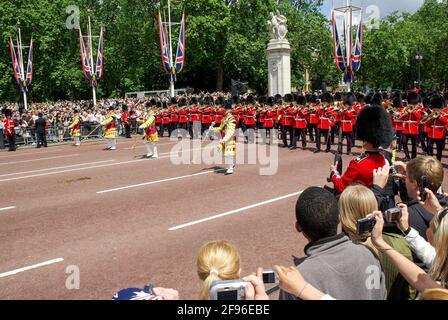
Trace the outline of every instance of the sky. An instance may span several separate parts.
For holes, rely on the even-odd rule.
[[[414,13],[419,9],[424,2],[424,0],[352,0],[352,4],[356,6],[363,6],[364,17],[368,18],[371,16],[375,15],[375,18],[382,18],[387,16],[394,11]],[[346,0],[324,0],[324,4],[322,8],[322,12],[328,17],[332,16],[331,15],[331,9],[334,7],[332,6],[339,7],[345,6]]]

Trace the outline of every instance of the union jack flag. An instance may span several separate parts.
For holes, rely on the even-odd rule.
[[[353,47],[352,58],[352,68],[354,72],[360,71],[359,70],[361,65],[362,49],[362,37],[363,33],[362,26],[362,19],[361,19],[357,32],[355,46]]]
[[[185,14],[183,14],[181,22],[181,25],[179,38],[177,51],[176,56],[175,68],[177,73],[180,73],[183,69],[184,65],[185,51],[185,39],[186,41],[185,32]]]
[[[10,36],[10,49],[12,61],[13,68],[14,74],[16,81],[23,91],[23,84],[24,80],[22,77],[22,71],[20,65],[18,61],[17,54],[14,48],[14,44],[12,39]]]
[[[80,48],[81,56],[83,71],[84,74],[86,79],[90,81],[92,78],[93,72],[93,68],[91,65],[88,53],[87,53],[81,30],[81,28],[79,28],[79,32]]]
[[[171,68],[169,56],[169,50],[167,40],[167,32],[166,25],[162,23],[161,15],[159,10],[158,15],[158,26],[159,30],[160,42],[162,61],[163,70],[167,73],[171,73]]]
[[[101,79],[103,72],[103,28],[101,28],[100,33],[99,43],[98,50],[96,68],[96,80],[97,80]]]
[[[346,68],[346,64],[341,44],[338,30],[335,17],[335,13],[333,11],[332,16],[332,26],[334,45],[334,54],[335,58],[336,66],[339,71],[344,71]]]
[[[33,41],[31,38],[31,42],[29,50],[28,61],[27,66],[26,81],[26,85],[29,86],[30,86],[32,81],[33,75]]]

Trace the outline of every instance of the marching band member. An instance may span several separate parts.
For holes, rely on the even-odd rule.
[[[179,105],[180,109],[178,110],[179,118],[179,124],[178,128],[182,131],[181,132],[182,139],[186,139],[187,135],[188,127],[188,119],[189,111],[187,108],[187,98],[183,98],[179,101]]]
[[[265,144],[268,142],[266,141],[269,135],[269,143],[272,144],[273,140],[272,131],[275,127],[275,123],[276,113],[273,108],[275,104],[275,100],[274,97],[270,97],[266,99],[269,106],[267,110],[266,109],[265,114],[263,122],[263,129],[265,130],[265,134],[261,135],[263,140],[262,143]]]
[[[445,100],[440,95],[436,94],[431,99],[432,113],[427,116],[426,120],[426,124],[429,129],[428,135],[429,139],[428,144],[428,152],[430,156],[433,156],[433,146],[435,142],[437,149],[437,158],[440,162],[442,159],[442,153],[445,147],[446,137],[446,127],[448,123],[448,115],[441,110],[445,107]]]
[[[116,150],[116,130],[115,126],[116,116],[114,112],[114,108],[113,107],[109,107],[109,111],[107,117],[102,124],[105,128],[104,137],[105,137],[107,141],[107,145],[105,149],[103,150]]]
[[[307,119],[308,123],[308,128],[311,142],[315,142],[315,139],[317,139],[317,126],[319,122],[319,117],[317,113],[317,104],[318,106],[317,96],[313,95],[309,95],[307,99],[308,105],[308,114],[309,118]]]
[[[341,176],[337,169],[336,165],[331,165],[331,180],[337,193],[342,193],[347,186],[354,183],[361,183],[369,188],[373,187],[373,171],[385,165],[386,161],[384,157],[380,152],[380,147],[384,145],[390,145],[394,137],[390,115],[382,106],[375,105],[361,111],[358,117],[356,126],[357,126],[358,137],[363,143],[364,154],[351,161],[345,173]]]
[[[155,111],[152,106],[148,111],[147,117],[144,123],[138,127],[140,129],[144,129],[144,143],[146,147],[148,152],[146,157],[152,159],[158,159],[158,152],[156,144],[158,141],[158,133],[156,127],[156,120]]]
[[[122,108],[123,113],[122,113],[121,117],[122,125],[123,123],[126,138],[130,139],[131,137],[131,122],[129,110],[127,105],[124,105]]]
[[[198,99],[194,96],[191,101],[192,106],[189,113],[189,129],[190,139],[198,139],[199,136],[201,131],[201,115],[198,104]]]
[[[402,109],[403,103],[401,96],[395,96],[392,101],[392,108],[389,108],[390,113],[391,113],[393,128],[396,132],[397,142],[398,151],[401,151],[402,147],[403,134],[404,126],[404,122],[401,118]]]
[[[317,126],[316,137],[316,149],[313,153],[319,153],[321,150],[321,138],[323,134],[326,145],[326,152],[330,152],[331,144],[329,133],[330,127],[330,118],[332,115],[329,108],[333,102],[333,97],[328,93],[324,93],[321,98],[321,105],[318,111],[319,121]]]
[[[213,121],[214,111],[213,107],[212,106],[214,102],[212,97],[207,96],[204,101],[205,105],[206,105],[203,111],[202,112],[202,119],[201,136],[203,136],[205,132],[210,126]]]
[[[248,96],[246,101],[248,105],[244,114],[244,129],[246,142],[251,144],[255,143],[255,124],[256,110],[254,106],[255,101],[254,97],[252,95]]]
[[[151,100],[151,104],[154,108],[154,105],[157,109],[156,116],[156,127],[159,135],[162,136],[163,134],[163,120],[161,108],[162,107],[162,103],[159,101],[156,102],[153,98],[153,100]]]
[[[211,128],[216,132],[221,133],[221,139],[217,149],[224,150],[225,164],[226,162],[227,168],[226,175],[231,175],[234,171],[236,152],[236,135],[235,137],[236,130],[236,126],[235,119],[231,112],[232,108],[232,102],[228,100],[225,105],[226,113],[225,117],[222,121],[220,126],[216,128]]]
[[[169,137],[171,137],[172,133],[176,134],[177,136],[178,120],[179,122],[177,106],[178,103],[175,97],[171,98],[171,105],[168,111],[170,115],[170,122],[168,128],[169,133]]]
[[[8,141],[9,149],[8,151],[16,151],[15,134],[15,125],[14,120],[11,119],[12,115],[12,111],[10,109],[6,109],[4,112],[5,116],[4,123],[4,131]]]
[[[293,145],[293,140],[295,120],[295,113],[294,108],[292,103],[293,101],[293,96],[290,94],[286,94],[284,98],[286,105],[284,109],[283,108],[282,127],[282,133],[283,147],[286,148],[291,148]],[[289,134],[290,140],[290,144],[288,144],[287,137],[288,133]]]
[[[341,126],[340,130],[342,130],[341,141],[339,141],[338,153],[342,154],[343,150],[343,141],[345,137],[347,144],[347,155],[350,155],[351,153],[353,133],[353,120],[355,116],[354,112],[352,108],[353,104],[355,103],[356,99],[355,95],[353,93],[349,93],[344,96],[343,101],[343,108],[341,111]]]
[[[74,116],[72,122],[69,127],[71,136],[73,137],[75,143],[74,146],[80,146],[81,142],[81,122],[80,117],[79,110],[75,109],[74,112]]]
[[[302,150],[307,146],[306,137],[306,133],[307,123],[306,118],[308,112],[306,108],[306,98],[302,95],[296,96],[297,110],[295,114],[294,125],[294,129],[292,141],[292,145],[290,149],[293,150],[297,149],[297,142],[300,137],[302,141]]]
[[[418,125],[421,118],[421,111],[417,110],[420,99],[420,95],[414,92],[410,92],[407,99],[408,105],[403,112],[402,119],[404,120],[405,128],[403,132],[404,137],[403,140],[403,150],[405,154],[407,160],[411,159],[408,148],[408,142],[411,138],[412,148],[412,159],[417,158],[417,138],[419,134],[419,130]]]

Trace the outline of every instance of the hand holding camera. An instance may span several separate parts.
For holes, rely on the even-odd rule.
[[[373,184],[379,186],[380,188],[384,188],[387,184],[391,168],[388,161],[386,159],[386,163],[384,166],[377,169],[374,169],[373,174]]]
[[[245,296],[245,300],[269,300],[269,297],[266,293],[264,283],[268,283],[263,280],[271,280],[266,278],[270,273],[265,270],[265,272],[262,268],[258,268],[256,273],[243,278],[244,281],[246,281]]]
[[[417,196],[420,203],[426,210],[435,215],[442,209],[442,207],[439,202],[439,201],[436,196],[430,189],[426,188],[424,190],[426,194],[426,198],[424,201],[421,195],[421,191],[420,190],[417,192]]]
[[[405,203],[401,203],[397,205],[401,210],[401,216],[399,220],[397,222],[397,227],[403,232],[407,231],[409,228],[409,214],[407,205],[403,204]]]
[[[377,222],[377,220],[374,213],[366,217],[357,221],[357,235],[361,235],[372,232]],[[401,207],[389,209],[382,214],[382,220],[391,223],[398,223],[402,216],[402,210]],[[407,211],[407,206],[406,209]]]

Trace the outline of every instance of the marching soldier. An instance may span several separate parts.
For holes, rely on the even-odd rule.
[[[345,173],[341,176],[337,169],[336,165],[331,165],[331,180],[337,193],[342,193],[347,186],[354,183],[360,183],[371,189],[373,185],[373,171],[385,165],[386,160],[380,152],[380,147],[384,145],[391,145],[394,136],[390,116],[384,108],[376,105],[362,110],[357,119],[357,127],[358,139],[362,141],[365,153],[357,158],[351,161]]]
[[[102,125],[105,126],[104,137],[105,137],[107,141],[107,145],[105,149],[103,150],[116,150],[116,131],[115,124],[116,118],[113,107],[109,107],[109,111],[107,116]]]
[[[201,131],[201,115],[198,104],[198,99],[195,97],[193,97],[191,102],[192,106],[190,110],[189,117],[189,129],[190,139],[198,139],[199,136]]]
[[[418,105],[420,100],[420,95],[414,92],[410,92],[407,99],[408,105],[403,112],[402,118],[404,122],[405,127],[403,133],[404,136],[403,141],[403,150],[405,154],[407,160],[411,159],[408,148],[408,142],[411,138],[412,148],[412,159],[417,158],[417,140],[419,133],[419,127],[418,125],[421,119],[421,113],[418,109]]]
[[[342,155],[343,149],[343,141],[345,137],[347,144],[347,155],[351,154],[353,131],[353,120],[355,117],[352,107],[356,100],[356,98],[353,93],[349,93],[344,96],[343,101],[343,108],[341,112],[341,127],[340,129],[342,134],[339,142],[338,149],[338,153]]]
[[[246,142],[251,144],[255,143],[255,124],[256,110],[254,106],[255,101],[254,97],[251,95],[247,97],[247,101],[248,105],[244,114],[244,129]]]
[[[295,120],[295,113],[294,108],[292,103],[293,101],[293,96],[290,94],[286,94],[284,98],[286,105],[283,111],[282,124],[282,133],[283,147],[286,148],[291,148],[293,145],[293,140]],[[290,138],[290,142],[288,145],[287,137],[288,133]]]
[[[75,143],[74,146],[80,146],[81,142],[81,124],[80,115],[78,110],[75,110],[74,112],[74,116],[72,122],[69,127],[71,136],[73,137]]]
[[[224,150],[224,154],[226,166],[227,166],[226,175],[231,175],[234,171],[236,152],[236,138],[235,134],[236,130],[236,126],[235,119],[231,112],[232,108],[232,102],[228,100],[225,105],[226,114],[221,124],[218,128],[213,128],[214,131],[221,134],[221,139],[217,149]]]
[[[130,116],[131,118],[127,105],[124,105],[122,108],[123,113],[122,113],[121,117],[122,125],[123,123],[126,138],[130,139],[131,137],[131,121]]]
[[[180,109],[178,110],[179,118],[179,127],[178,127],[181,131],[181,133],[182,139],[186,139],[188,130],[188,119],[189,111],[187,108],[187,98],[183,98],[179,101],[179,105]]]
[[[162,107],[163,107],[162,118],[162,128],[161,137],[163,137],[165,130],[169,130],[168,131],[170,137],[170,114],[168,111],[166,102],[163,102]]]
[[[294,130],[292,141],[292,145],[290,149],[293,150],[297,149],[297,142],[299,138],[302,140],[302,149],[306,148],[307,143],[306,140],[306,136],[307,122],[306,120],[308,112],[306,108],[306,99],[302,94],[296,97],[297,108],[297,112],[295,113]]]
[[[3,112],[5,113],[4,126],[4,131],[8,141],[9,149],[8,151],[16,151],[15,136],[15,125],[14,120],[11,119],[12,115],[12,111],[9,109],[7,109]]]
[[[170,121],[168,129],[169,133],[169,137],[171,137],[172,133],[177,134],[178,122],[179,121],[178,114],[177,106],[178,102],[177,102],[176,98],[173,97],[171,100],[171,106],[169,110],[170,117]]]
[[[261,134],[264,145],[267,141],[265,140],[269,137],[270,144],[272,144],[273,140],[272,131],[274,129],[275,123],[276,113],[272,108],[274,107],[275,101],[274,97],[270,97],[266,99],[269,106],[269,107],[265,113],[263,121],[263,127],[265,131],[265,134]]]
[[[150,159],[158,159],[158,152],[156,144],[158,141],[158,134],[156,126],[156,121],[155,110],[151,107],[148,112],[146,120],[143,124],[139,126],[139,129],[144,129],[144,143],[146,147],[148,152],[146,157]]]
[[[214,112],[212,106],[213,102],[213,98],[209,97],[206,97],[204,102],[206,106],[202,113],[202,119],[201,136],[203,136],[205,131],[207,130],[213,121]]]
[[[401,96],[395,96],[392,101],[392,109],[390,109],[392,120],[393,128],[396,132],[397,142],[398,151],[401,151],[402,147],[403,134],[404,126],[404,122],[401,118],[402,109],[403,103]]]
[[[446,127],[448,123],[448,115],[441,110],[445,107],[445,100],[440,95],[436,94],[431,99],[432,113],[427,116],[426,120],[426,124],[429,130],[428,133],[429,140],[428,143],[428,152],[430,156],[433,156],[433,146],[435,142],[437,149],[437,158],[441,163],[442,157],[442,153],[445,147],[446,137]]]
[[[330,118],[332,116],[331,112],[329,108],[333,102],[333,97],[328,93],[324,93],[321,99],[321,106],[318,110],[319,122],[317,127],[316,138],[316,149],[313,153],[319,153],[321,150],[321,138],[323,135],[326,145],[326,152],[330,152],[331,144],[329,133],[331,123]]]
[[[310,137],[310,141],[313,142],[315,141],[315,136],[317,140],[317,126],[319,122],[319,117],[317,113],[317,107],[318,105],[317,96],[313,95],[309,95],[307,99],[308,107],[308,116],[309,118],[307,119],[308,123],[308,128]]]
[[[161,107],[162,109],[162,103],[159,101],[151,100],[151,104],[153,108],[155,105],[157,109],[156,116],[156,127],[159,135],[162,136],[163,134],[163,121]]]

